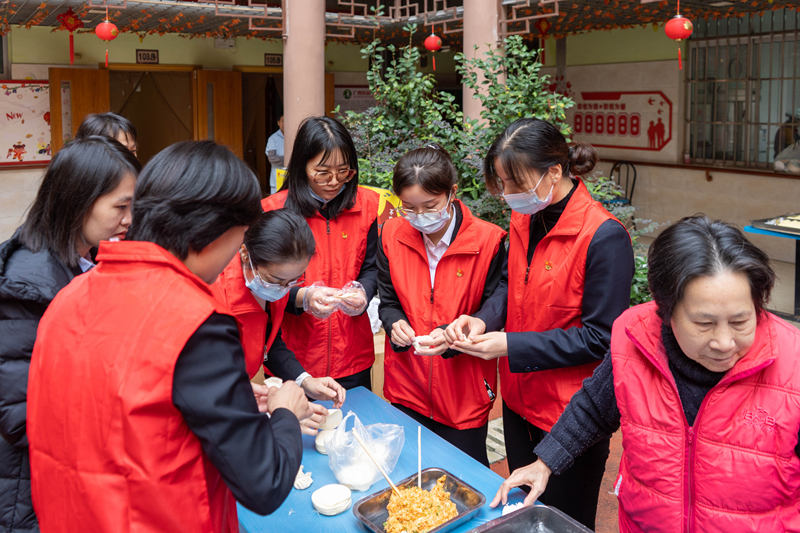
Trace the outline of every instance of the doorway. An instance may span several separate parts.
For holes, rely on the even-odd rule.
[[[278,130],[277,120],[283,115],[283,77],[282,73],[248,72],[242,72],[242,101],[244,156],[244,161],[257,173],[264,197],[268,195],[270,191],[269,182],[271,165],[267,159],[265,151],[267,142],[270,136]]]
[[[135,125],[138,131],[138,156],[142,164],[146,164],[152,157],[165,148],[177,142],[191,140],[193,136],[193,112],[192,77],[189,71],[112,71],[110,73],[110,89],[111,111],[127,118]]]

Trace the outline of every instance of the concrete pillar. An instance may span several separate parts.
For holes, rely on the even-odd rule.
[[[325,97],[325,0],[291,0],[284,3],[284,13],[285,29],[283,54],[284,74],[284,105],[285,163],[288,164],[297,130],[301,122],[308,117],[325,115]]]
[[[464,42],[463,52],[467,59],[480,57],[492,47],[496,48],[502,43],[499,34],[500,2],[492,0],[464,0],[463,29]],[[483,108],[481,102],[473,97],[473,91],[463,86],[463,110],[466,117],[480,120],[480,114]],[[478,78],[479,84],[483,79],[479,72]],[[477,51],[473,48],[478,45]]]

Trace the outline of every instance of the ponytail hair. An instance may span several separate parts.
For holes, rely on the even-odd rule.
[[[496,167],[497,161],[501,164],[508,179],[517,186],[525,183],[525,176],[533,170],[543,176],[552,166],[560,166],[564,176],[574,175],[582,177],[594,170],[597,160],[597,153],[589,143],[574,143],[569,145],[559,130],[549,122],[534,118],[522,118],[510,124],[493,142],[484,161],[484,177],[488,190],[495,195],[503,192],[502,183],[497,174]]]

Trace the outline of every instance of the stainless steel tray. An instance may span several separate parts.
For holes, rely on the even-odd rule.
[[[590,529],[579,523],[555,508],[546,506],[534,506],[524,508],[503,517],[490,521],[475,529],[470,533],[592,533]]]
[[[768,224],[769,221],[783,217],[794,217],[798,216],[798,213],[791,213],[766,219],[752,220],[751,223],[752,226],[757,228],[793,235],[800,235],[800,229],[780,226],[773,224]]]
[[[469,521],[485,503],[485,498],[483,494],[445,470],[438,468],[427,468],[422,471],[422,489],[431,490],[441,476],[446,476],[444,488],[450,495],[451,501],[455,504],[459,515],[429,531],[431,533],[446,533]],[[389,502],[391,487],[362,499],[353,506],[353,513],[369,530],[375,533],[384,533],[383,525],[388,519],[388,512],[386,508]],[[395,484],[398,488],[417,485],[417,475],[415,474]]]

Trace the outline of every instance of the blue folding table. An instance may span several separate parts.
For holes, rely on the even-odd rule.
[[[279,533],[300,532],[306,533],[363,532],[367,530],[352,512],[352,507],[342,514],[332,517],[320,515],[315,510],[311,501],[311,495],[314,490],[337,481],[328,465],[328,456],[317,453],[313,437],[303,435],[303,459],[304,471],[311,472],[314,481],[310,488],[302,491],[293,489],[288,499],[272,514],[263,518],[238,505],[240,531],[248,533],[275,532]],[[489,504],[504,479],[423,427],[422,432],[422,468],[435,467],[443,468],[484,494],[487,503],[473,519],[454,531],[460,533],[469,531],[484,523],[501,516],[502,504],[495,509],[490,509]],[[399,461],[390,476],[394,483],[417,473],[417,423],[363,387],[348,391],[342,410],[345,415],[350,411],[356,413],[363,424],[384,423],[400,424],[404,429],[405,441]],[[353,504],[363,498],[388,487],[386,481],[382,479],[366,491],[352,493]],[[521,490],[515,489],[509,495],[509,503],[521,502],[525,495]],[[322,402],[326,407],[330,407],[330,402]],[[348,429],[353,425],[349,420]]]
[[[743,231],[751,233],[791,239],[795,240],[795,269],[794,292],[794,307],[793,314],[789,314],[771,311],[777,315],[796,321],[800,321],[800,235],[783,232],[764,229],[759,227],[749,226],[745,226]]]

